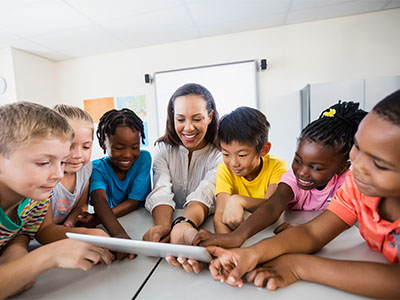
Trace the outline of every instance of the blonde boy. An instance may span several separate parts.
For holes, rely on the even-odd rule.
[[[101,229],[67,228],[53,223],[51,207],[49,200],[53,188],[63,176],[64,170],[64,162],[68,156],[73,133],[72,129],[64,118],[54,111],[38,104],[27,102],[20,102],[0,107],[0,256],[0,275],[2,279],[0,285],[0,299],[24,290],[32,286],[36,277],[48,269],[56,267],[89,269],[93,265],[100,261],[110,263],[112,256],[108,251],[87,244],[69,240],[65,240],[41,247],[28,254],[27,246],[31,238],[36,238],[40,243],[45,244],[59,240],[64,239],[66,231],[102,235],[106,235]]]
[[[218,166],[215,192],[217,203],[214,220],[215,233],[227,233],[235,229],[243,220],[244,209],[252,212],[269,198],[275,191],[282,175],[288,170],[285,160],[268,154],[272,145],[268,140],[268,134],[270,125],[263,113],[256,109],[248,107],[240,107],[221,118],[218,130],[218,138],[224,161]]]

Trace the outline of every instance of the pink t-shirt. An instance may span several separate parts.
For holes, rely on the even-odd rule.
[[[343,183],[346,177],[347,171],[340,176],[336,175],[331,179],[323,190],[319,190],[314,188],[310,190],[303,190],[298,187],[296,178],[291,168],[285,174],[283,174],[280,183],[283,182],[290,186],[294,194],[293,198],[288,204],[286,209],[291,210],[322,210],[326,209],[328,205],[330,200],[334,195],[336,191]]]

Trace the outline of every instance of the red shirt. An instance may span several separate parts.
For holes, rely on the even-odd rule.
[[[367,243],[370,248],[378,252],[382,252],[385,258],[391,263],[399,263],[399,250],[400,244],[396,243],[395,234],[400,235],[400,218],[393,222],[391,222],[381,218],[378,211],[379,204],[382,198],[378,197],[368,197],[361,193],[354,182],[351,170],[347,175],[345,182],[337,191],[328,208],[332,212],[350,226],[354,225],[358,221],[360,233]]]

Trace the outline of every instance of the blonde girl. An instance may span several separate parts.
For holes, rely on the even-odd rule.
[[[61,104],[55,106],[53,109],[66,118],[68,122],[74,130],[74,136],[70,150],[70,154],[65,163],[64,176],[54,189],[52,199],[53,216],[55,224],[62,224],[67,227],[75,227],[77,224],[77,216],[83,212],[87,211],[88,203],[89,180],[92,172],[92,165],[90,161],[92,148],[94,127],[92,117],[80,108],[75,106]]]

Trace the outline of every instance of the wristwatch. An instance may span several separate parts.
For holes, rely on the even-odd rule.
[[[197,230],[198,230],[198,228],[195,224],[194,222],[187,218],[183,216],[180,216],[173,220],[173,221],[171,225],[171,229],[177,224],[182,222],[186,222],[190,224],[191,226]]]

